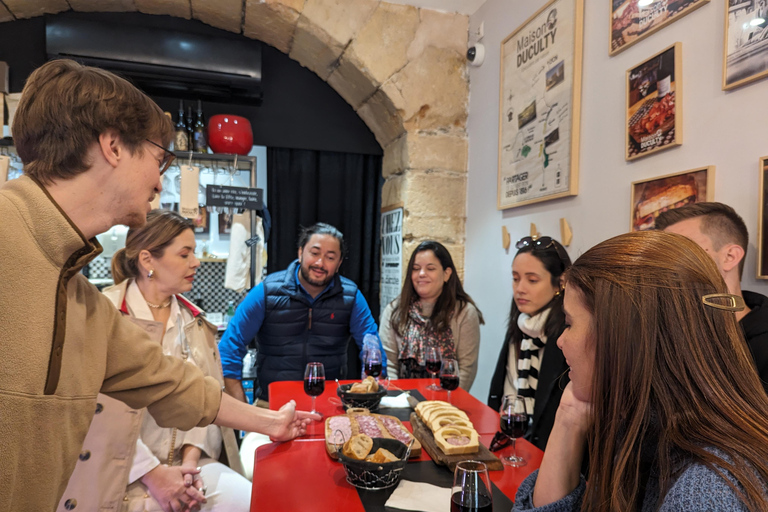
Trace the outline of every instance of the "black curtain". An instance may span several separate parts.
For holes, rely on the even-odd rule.
[[[340,268],[340,274],[354,281],[366,299],[377,322],[379,314],[380,250],[380,226],[381,190],[383,185],[381,156],[322,151],[275,148],[267,148],[268,179],[268,206],[272,219],[272,229],[268,244],[268,272],[275,272],[286,268],[297,256],[297,241],[300,226],[309,226],[317,222],[324,222],[333,225],[343,233],[349,251]]]

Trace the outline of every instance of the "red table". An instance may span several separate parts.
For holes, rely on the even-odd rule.
[[[357,490],[347,483],[342,465],[328,456],[325,447],[322,421],[310,428],[310,436],[285,443],[274,443],[262,446],[256,450],[254,466],[251,511],[295,512],[301,510],[335,510],[347,512],[365,512]],[[529,474],[540,466],[543,452],[521,438],[517,443],[518,454],[526,458],[529,464],[519,468],[505,467],[504,471],[494,471],[489,473],[491,480],[506,496],[513,499],[519,485]],[[462,390],[452,392],[452,403],[467,412],[480,433],[480,440],[486,446],[490,445],[493,435],[498,429],[499,414]],[[289,399],[295,399],[300,408],[308,409],[311,401],[303,392],[303,382],[282,382],[270,384],[270,406],[277,408]],[[426,399],[445,399],[445,392],[431,392],[424,389],[430,380],[410,379],[394,381],[401,389],[418,389]],[[318,410],[325,415],[342,414],[343,408],[327,399],[335,396],[335,386],[329,385],[325,393],[317,399]],[[503,456],[511,454],[511,447],[507,447],[496,455]],[[423,451],[419,460],[429,460],[429,456]]]
[[[497,412],[491,409],[464,390],[460,388],[451,393],[451,403],[468,414],[470,420],[479,434],[494,433],[499,430],[499,416]],[[269,387],[270,409],[277,409],[291,399],[295,400],[298,409],[311,410],[311,398],[304,393],[303,382],[299,381],[272,382]],[[440,400],[447,401],[447,391],[433,391],[425,389],[431,383],[431,379],[399,379],[390,381],[389,389],[416,390],[427,400]],[[316,408],[324,417],[344,414],[344,410],[336,393],[337,384],[333,381],[327,381],[324,393],[316,398]],[[308,437],[324,437],[324,422],[319,422],[311,425],[308,430]],[[344,380],[342,384],[356,382],[353,380]],[[409,422],[403,422],[409,427]]]

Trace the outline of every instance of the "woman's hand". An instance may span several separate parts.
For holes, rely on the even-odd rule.
[[[304,411],[295,411],[296,406],[295,401],[291,400],[282,406],[275,414],[274,426],[270,434],[270,438],[275,441],[287,441],[306,434],[306,429],[311,421],[318,421],[323,418],[318,414],[314,414]]]
[[[185,485],[185,475],[190,474],[195,475],[199,473],[199,469],[179,466],[171,466],[159,465],[144,475],[141,479],[142,483],[146,485],[151,495],[158,503],[164,512],[179,512],[199,508],[199,503],[206,503],[205,496],[193,485],[189,486]]]
[[[556,413],[556,422],[568,429],[572,429],[574,433],[582,435],[585,439],[591,423],[592,403],[580,400],[573,394],[573,383],[569,382],[562,395],[558,409]]]

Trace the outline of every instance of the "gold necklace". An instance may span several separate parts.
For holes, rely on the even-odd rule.
[[[169,307],[171,303],[171,299],[169,298],[167,302],[163,304],[160,305],[154,304],[150,302],[145,299],[145,301],[149,307],[157,309],[163,309]]]

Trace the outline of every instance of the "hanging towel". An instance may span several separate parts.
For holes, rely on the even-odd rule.
[[[225,288],[231,289],[239,293],[245,290],[250,283],[250,268],[251,248],[245,243],[251,238],[250,229],[250,214],[247,212],[242,214],[234,214],[232,222],[232,227],[230,235],[230,245],[226,268],[225,281]],[[252,247],[256,251],[255,284],[261,283],[262,278],[262,272],[264,264],[264,236],[261,217],[256,216],[256,235],[259,241]]]

